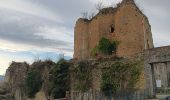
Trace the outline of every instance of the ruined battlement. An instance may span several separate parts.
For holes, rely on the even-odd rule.
[[[114,8],[112,7],[105,8],[101,9],[91,20],[80,18],[78,19],[75,26],[74,36],[74,58],[79,59],[87,59],[92,58],[90,54],[92,49],[98,44],[99,40],[103,37],[107,38],[111,40],[115,40],[120,41],[120,44],[117,51],[117,56],[130,56],[143,51],[145,49],[154,48],[153,43],[151,29],[149,22],[147,18],[140,10],[136,5],[134,1],[135,0],[124,0],[120,3],[116,5],[118,6]]]

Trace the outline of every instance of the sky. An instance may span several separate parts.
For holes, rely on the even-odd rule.
[[[117,3],[122,1],[120,0],[0,0],[0,75],[4,75],[6,70],[11,62],[15,61],[19,62],[26,61],[31,64],[34,60],[41,59],[51,59],[56,62],[63,53],[65,58],[69,59],[73,56],[74,40],[74,27],[76,20],[80,17],[83,12],[87,12],[91,13],[96,12],[95,6],[98,2],[102,2],[106,6],[113,6]],[[151,25],[154,43],[155,47],[170,45],[170,16],[169,10],[170,0],[136,0],[136,2],[139,7],[149,19]]]

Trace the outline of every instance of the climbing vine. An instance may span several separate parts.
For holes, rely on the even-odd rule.
[[[92,49],[91,54],[92,57],[96,57],[98,53],[98,49],[99,51],[98,46],[99,45],[96,46]]]
[[[96,48],[93,48],[91,52],[91,56],[93,56],[93,57],[97,56],[97,54],[111,55],[111,54],[116,52],[117,48],[118,48],[119,42],[115,40],[110,41],[110,40],[103,37],[103,38],[100,39],[99,44],[94,47]]]
[[[91,78],[91,69],[87,62],[80,61],[82,62],[79,62],[77,66],[76,67],[75,69],[74,67],[74,74],[76,78],[75,81],[75,88],[76,90],[84,92],[89,90],[91,86],[92,79]]]
[[[141,62],[139,61],[130,61],[126,62],[118,61],[116,62],[109,67],[102,70],[101,88],[101,89],[105,94],[109,94],[107,93],[109,92],[113,93],[118,91],[118,90],[127,88],[131,88],[131,89],[135,87],[135,84],[139,81],[141,73]]]

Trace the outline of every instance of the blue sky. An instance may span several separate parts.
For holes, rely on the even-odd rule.
[[[64,53],[67,58],[72,57],[73,53],[74,39],[74,26],[76,21],[78,17],[80,17],[82,12],[87,12],[91,13],[96,12],[95,5],[99,2],[103,2],[105,6],[109,6],[109,5],[113,6],[122,0],[62,0],[0,0],[0,74],[4,74],[6,69],[9,65],[11,61],[26,61],[31,64],[35,59],[52,59],[55,61],[57,60],[60,53]],[[170,26],[169,9],[170,1],[166,0],[137,0],[136,2],[142,10],[148,17],[151,25],[153,35],[154,43],[156,47],[169,45],[170,41],[169,36]]]

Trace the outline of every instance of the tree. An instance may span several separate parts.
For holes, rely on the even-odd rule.
[[[27,91],[28,97],[33,98],[37,92],[41,89],[42,84],[42,80],[41,75],[39,71],[33,68],[33,69],[30,70],[27,75],[26,80]]]
[[[82,18],[87,19],[88,19],[88,12],[83,12],[81,13],[82,17]]]
[[[104,8],[104,4],[102,2],[98,2],[96,5],[96,9],[99,11],[102,11],[100,10]]]
[[[55,99],[61,98],[65,97],[66,93],[67,90],[68,92],[69,88],[69,84],[68,86],[69,80],[69,63],[67,62],[63,59],[61,59],[55,66],[52,73],[53,79],[53,87],[52,94]]]

